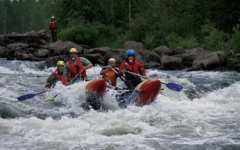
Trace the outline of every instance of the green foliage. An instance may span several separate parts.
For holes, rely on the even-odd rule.
[[[34,30],[48,29],[48,24],[52,15],[54,15],[58,24],[58,40],[68,41],[72,41],[79,44],[86,44],[93,47],[106,46],[110,46],[118,48],[122,46],[126,41],[130,40],[144,43],[145,49],[152,49],[161,45],[168,45],[172,49],[182,46],[186,48],[190,48],[198,46],[203,47],[208,50],[223,50],[223,42],[227,42],[229,34],[231,34],[231,40],[234,44],[234,47],[240,51],[240,46],[238,41],[239,35],[238,19],[240,15],[240,1],[229,1],[223,0],[217,1],[195,0],[135,0],[46,0],[7,0],[7,33],[15,32],[22,33]],[[4,23],[4,17],[0,15],[0,21]],[[0,6],[2,14],[5,6]],[[0,29],[4,26],[0,23]],[[2,5],[4,1],[0,1]],[[228,31],[235,27],[232,31]]]
[[[174,49],[178,47],[191,48],[198,47],[199,45],[198,41],[197,40],[194,36],[190,36],[186,38],[182,38],[182,37],[175,34],[176,33],[173,33],[169,34],[166,38],[166,40],[170,49]]]
[[[90,47],[102,46],[106,46],[111,45],[111,42],[109,41],[109,37],[112,37],[112,31],[114,31],[111,26],[107,26],[103,24],[99,23],[84,23],[84,21],[79,19],[76,19],[69,22],[66,28],[62,29],[60,33],[59,34],[60,39],[61,39],[64,41],[72,41],[79,44],[84,44],[92,46]]]
[[[156,47],[155,43],[157,43],[153,40],[155,40],[155,37],[150,35],[148,35],[144,38],[146,39],[143,39],[143,43],[146,49],[152,49]]]
[[[203,47],[208,50],[224,50],[224,44],[228,37],[228,34],[227,34],[222,31],[218,31],[220,30],[216,29],[214,24],[209,23],[202,26],[203,41],[204,43],[203,42]]]
[[[239,53],[240,51],[240,41],[239,43],[240,39],[240,24],[237,24],[237,25],[233,27],[233,33],[231,37],[230,36],[230,41],[233,43],[234,47],[234,49],[238,51]]]

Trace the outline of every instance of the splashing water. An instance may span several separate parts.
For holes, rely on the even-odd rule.
[[[66,87],[59,83],[57,83],[54,89],[48,92],[38,95],[31,99],[21,102],[15,98],[19,96],[30,93],[37,93],[44,90],[44,85],[47,78],[55,68],[46,68],[42,70],[38,68],[38,62],[20,61],[10,61],[0,58],[0,123],[0,144],[1,149],[92,149],[124,150],[129,149],[154,150],[157,149],[178,149],[182,150],[201,149],[240,149],[240,92],[240,74],[232,71],[227,72],[201,71],[188,72],[180,71],[167,71],[148,69],[147,73],[150,78],[157,78],[166,83],[176,83],[183,86],[183,90],[179,92],[172,91],[163,85],[164,90],[161,91],[155,101],[149,105],[141,107],[130,105],[125,109],[119,108],[114,96],[114,91],[110,90],[103,96],[103,109],[99,111],[91,109],[86,112],[82,106],[86,99],[85,82],[79,83]],[[101,66],[96,66],[86,71],[90,79],[101,78],[100,74]],[[44,102],[44,99],[51,98],[56,95],[53,102]],[[118,80],[118,86],[124,86],[121,80]]]

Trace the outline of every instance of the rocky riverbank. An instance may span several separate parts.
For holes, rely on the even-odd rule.
[[[62,42],[63,41],[58,41],[54,43],[50,43],[51,38],[49,32],[44,30],[40,30],[40,31],[21,34],[15,33],[4,35],[0,35],[0,57],[6,58],[9,60],[18,60],[39,61],[39,67],[49,67],[56,66],[56,62],[60,59],[66,62],[68,59],[68,53],[70,48],[75,47],[78,51],[80,56],[88,58],[93,64],[106,65],[108,59],[112,57],[116,59],[117,67],[125,58],[125,54],[126,50],[130,49],[134,49],[137,54],[136,59],[140,61],[144,64],[145,68],[153,68],[165,70],[185,70],[189,71],[194,70],[231,70],[240,71],[240,64],[238,60],[238,54],[235,54],[231,44],[227,43],[225,46],[228,51],[230,56],[228,56],[222,51],[207,51],[202,48],[196,48],[190,49],[178,48],[174,50],[169,50],[168,46],[160,46],[150,51],[144,49],[144,45],[142,43],[133,41],[128,41],[124,44],[122,48],[116,49],[108,47],[91,48],[86,45],[79,45],[70,41]]]

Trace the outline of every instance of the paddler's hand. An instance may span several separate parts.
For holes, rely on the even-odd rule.
[[[87,66],[83,66],[83,70],[87,70],[88,69]]]
[[[108,70],[111,70],[113,68],[110,66],[106,66],[107,71]]]
[[[148,76],[144,76],[144,79],[148,79]]]
[[[124,74],[126,71],[126,69],[122,69],[121,72]]]
[[[49,91],[50,88],[49,87],[45,87],[45,91]]]

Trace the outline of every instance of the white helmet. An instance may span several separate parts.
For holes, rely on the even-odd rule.
[[[115,62],[115,59],[114,58],[110,58],[108,61],[108,62],[113,61],[111,62]]]
[[[54,16],[50,17],[54,19],[55,17]]]

